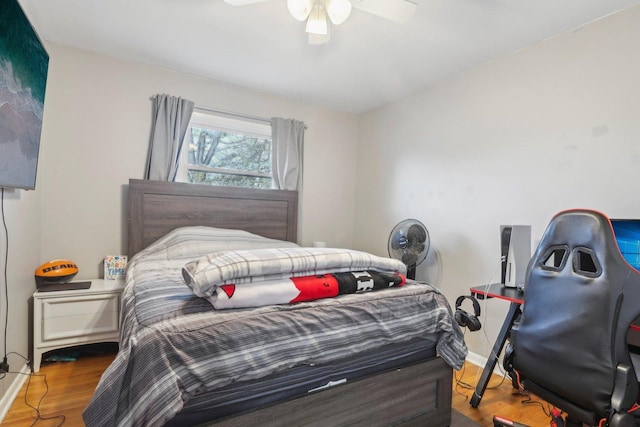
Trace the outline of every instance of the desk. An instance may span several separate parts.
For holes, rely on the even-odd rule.
[[[509,310],[497,337],[481,376],[477,384],[470,402],[473,408],[477,408],[481,400],[493,371],[514,323],[521,313],[521,306],[524,302],[524,293],[515,288],[509,288],[499,283],[490,285],[480,286],[470,288],[471,295],[478,299],[493,298],[497,298],[509,301],[510,305]]]

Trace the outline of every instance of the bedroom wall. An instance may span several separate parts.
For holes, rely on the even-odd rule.
[[[335,246],[352,246],[353,234],[357,116],[336,112],[261,92],[164,69],[124,61],[58,45],[47,45],[50,54],[49,79],[46,106],[49,119],[43,129],[39,191],[42,197],[42,245],[39,262],[61,257],[75,260],[81,270],[76,278],[98,277],[101,272],[101,261],[105,254],[125,253],[126,247],[126,185],[129,178],[143,178],[151,121],[151,96],[158,93],[166,93],[187,98],[202,106],[268,118],[274,116],[297,119],[306,122],[305,149],[304,192],[300,201],[301,211],[299,238],[302,245],[321,240]],[[341,208],[328,210],[321,206],[337,206]]]
[[[551,217],[560,210],[577,207],[594,208],[614,217],[640,218],[640,204],[636,190],[640,160],[640,54],[636,41],[640,39],[640,6],[527,48],[509,56],[461,74],[402,101],[362,115],[360,122],[356,195],[356,218],[366,217],[367,221],[355,220],[355,243],[358,248],[384,254],[389,232],[398,221],[410,217],[422,220],[428,227],[432,241],[432,251],[427,263],[420,267],[418,277],[432,282],[442,290],[453,306],[457,295],[467,294],[470,287],[499,281],[499,225],[504,224],[531,224],[534,249]],[[472,352],[487,358],[508,305],[505,301],[482,302],[484,332],[466,333],[466,340]]]

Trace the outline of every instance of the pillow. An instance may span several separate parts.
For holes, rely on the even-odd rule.
[[[218,228],[202,226],[190,226],[175,229],[153,243],[139,253],[136,257],[154,258],[189,261],[217,251],[271,247],[298,247],[296,243],[263,237],[243,230]]]
[[[397,273],[406,274],[406,267],[400,260],[376,256],[368,253],[345,249],[331,248],[282,247],[264,249],[225,251],[213,253],[199,258],[188,263],[183,267],[182,272],[185,282],[198,297],[211,297],[218,286],[225,284],[238,284],[264,280],[272,280],[293,277],[366,270],[373,270],[388,273]]]

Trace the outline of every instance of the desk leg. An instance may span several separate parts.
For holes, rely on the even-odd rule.
[[[475,388],[474,393],[470,401],[471,406],[475,408],[479,405],[497,361],[512,327],[515,321],[521,312],[519,303],[511,302],[509,310],[507,315],[492,349],[479,381]]]

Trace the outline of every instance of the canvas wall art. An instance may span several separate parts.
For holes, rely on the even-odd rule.
[[[0,0],[0,187],[35,189],[39,149],[49,57],[37,35],[17,0]]]

